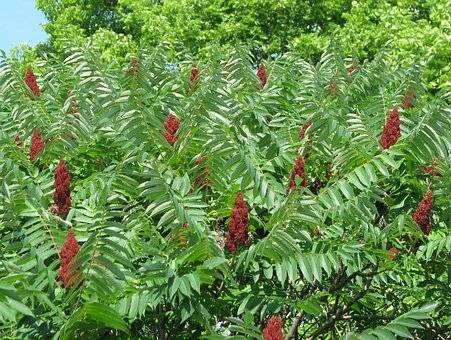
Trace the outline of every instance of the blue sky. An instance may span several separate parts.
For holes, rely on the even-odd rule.
[[[35,8],[34,0],[0,0],[0,49],[7,51],[11,48],[21,43],[27,43],[33,46],[39,42],[47,40],[47,36],[40,24],[45,22],[44,14]]]

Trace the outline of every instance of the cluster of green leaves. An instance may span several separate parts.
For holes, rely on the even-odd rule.
[[[101,50],[105,59],[117,59],[140,48],[159,45],[162,41],[169,43],[175,52],[190,52],[206,60],[219,45],[229,52],[234,46],[244,44],[260,55],[267,56],[273,53],[284,53],[290,49],[298,51],[303,58],[317,62],[332,36],[341,42],[347,54],[359,59],[373,58],[383,49],[389,51],[387,61],[394,66],[409,66],[414,62],[421,61],[425,67],[424,77],[429,88],[450,87],[451,81],[449,32],[451,19],[449,9],[451,5],[450,0],[404,0],[400,1],[380,0],[353,1],[349,0],[323,0],[319,1],[275,0],[190,0],[186,1],[172,0],[159,1],[139,0],[86,0],[82,1],[68,0],[37,0],[37,5],[47,15],[49,22],[46,27],[52,45],[59,51],[64,51],[69,46],[80,46],[90,41]]]
[[[440,337],[450,329],[449,255],[451,248],[449,224],[450,166],[450,109],[442,98],[429,98],[424,93],[417,68],[393,70],[381,57],[361,65],[350,75],[340,51],[332,49],[313,65],[294,54],[287,54],[268,65],[268,84],[261,90],[249,55],[238,51],[200,66],[200,81],[191,89],[188,84],[191,62],[173,63],[162,49],[138,54],[139,68],[134,74],[128,64],[105,63],[91,50],[72,50],[61,59],[50,55],[37,60],[33,66],[43,93],[35,99],[24,83],[22,63],[14,59],[2,59],[0,68],[0,334],[2,338],[140,337],[165,339],[222,338],[261,338],[261,328],[268,316],[279,313],[284,320],[286,334],[299,315],[296,333],[301,337],[346,336],[351,338]],[[231,210],[237,193],[242,192],[250,208],[250,244],[233,254],[222,248]],[[75,287],[65,289],[58,280],[59,250],[69,227],[74,228],[81,248],[74,262],[83,274]],[[54,170],[60,158],[67,162],[72,178],[72,208],[64,220],[51,213]],[[414,109],[401,110],[402,138],[388,150],[381,150],[378,141],[387,113],[413,88],[416,94]],[[431,235],[425,237],[410,216],[429,185],[435,193]],[[290,172],[297,154],[305,156],[309,187],[286,193]],[[38,127],[48,143],[35,164],[28,160],[29,135]],[[171,110],[181,119],[177,142],[171,146],[163,136],[163,122]],[[439,158],[436,177],[424,174],[419,167]],[[313,123],[304,140],[299,140],[298,131],[307,120]],[[196,177],[208,173],[209,186],[196,186]],[[392,246],[401,251],[396,259],[389,258],[387,250]],[[25,141],[24,147],[14,142],[17,134]],[[332,166],[332,177],[325,176],[329,162]]]

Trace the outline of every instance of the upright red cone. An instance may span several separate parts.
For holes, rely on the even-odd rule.
[[[382,134],[380,138],[380,143],[383,149],[388,149],[397,142],[401,135],[400,130],[400,119],[397,107],[394,107],[390,113],[389,117],[386,121]]]
[[[305,170],[305,165],[302,156],[298,155],[290,176],[288,191],[288,192],[292,190],[292,189],[296,187],[296,176],[300,177],[302,181],[301,185],[305,187],[307,186],[307,178]]]
[[[196,160],[196,164],[199,169],[198,175],[196,177],[193,183],[197,186],[209,186],[210,184],[210,178],[209,180],[210,173],[209,168],[207,162],[207,157],[205,156],[201,156]]]
[[[23,146],[23,142],[19,134],[17,134],[15,138],[15,144],[20,148],[24,147]]]
[[[408,109],[413,107],[414,106],[415,92],[413,89],[408,89],[403,98],[402,106],[404,109]]]
[[[199,72],[200,74],[199,68],[195,65],[193,65],[191,71],[190,75],[189,82],[190,87],[194,86],[197,82],[199,79]]]
[[[330,81],[329,88],[329,92],[331,96],[335,97],[337,94],[338,88],[337,81],[334,79]]]
[[[60,251],[60,264],[59,277],[63,282],[65,287],[67,288],[73,285],[77,274],[73,264],[74,263],[70,263],[80,250],[80,247],[75,237],[75,233],[73,229],[70,229],[67,234],[66,238],[62,247]]]
[[[272,316],[269,320],[267,324],[265,329],[263,331],[263,336],[264,340],[283,340],[284,337],[283,332],[283,324],[281,319],[277,316]]]
[[[38,84],[37,83],[36,77],[33,72],[31,68],[28,68],[25,73],[25,82],[34,95],[34,96],[39,97],[41,94],[41,92]]]
[[[433,195],[430,189],[424,196],[420,203],[418,204],[417,208],[413,214],[412,213],[412,218],[421,229],[425,235],[429,235],[431,228],[430,216],[432,208],[433,202]]]
[[[440,160],[441,159],[437,158],[433,160],[428,164],[421,166],[421,169],[423,172],[432,176],[438,176],[439,174],[437,167],[439,164]]]
[[[307,123],[306,121],[302,127],[299,132],[299,136],[300,140],[303,140],[305,137],[307,130],[311,127],[312,123],[309,121],[307,121]]]
[[[353,59],[352,63],[347,69],[347,71],[348,75],[352,75],[353,74],[357,71],[358,63],[356,59]]]
[[[172,145],[176,142],[178,138],[177,138],[176,134],[179,128],[180,123],[178,118],[173,114],[169,113],[164,123],[165,133],[164,131],[164,136],[168,142],[168,143]]]
[[[33,162],[37,157],[44,149],[45,145],[45,143],[42,139],[39,129],[35,129],[32,134],[29,155],[29,160]]]
[[[136,77],[138,74],[140,70],[140,64],[139,60],[136,56],[132,56],[130,60],[130,66],[129,64],[128,74],[131,76]]]
[[[262,88],[266,85],[267,81],[267,77],[266,68],[264,64],[262,63],[260,63],[258,68],[257,71],[257,76],[259,79],[261,87]]]
[[[400,252],[396,247],[391,247],[388,251],[388,257],[392,260],[396,259]]]
[[[230,225],[226,238],[226,245],[227,249],[231,252],[235,252],[239,246],[247,244],[249,235],[248,234],[249,216],[248,218],[249,210],[248,206],[243,197],[239,192],[236,198],[235,203],[231,216]]]
[[[66,164],[63,160],[61,160],[55,170],[54,177],[54,208],[56,213],[61,216],[65,216],[69,211],[71,206],[70,185],[71,181],[71,177],[68,171]]]
[[[70,107],[68,111],[68,114],[74,115],[78,113],[79,111],[79,105],[76,97],[73,91],[69,91],[68,96],[69,97],[71,102]]]

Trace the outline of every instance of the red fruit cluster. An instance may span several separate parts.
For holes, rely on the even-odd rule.
[[[412,218],[421,229],[425,235],[429,234],[431,230],[430,216],[432,208],[433,202],[433,195],[431,190],[428,191],[424,196],[420,203],[418,204],[417,208],[413,214],[412,213]]]
[[[330,162],[327,164],[326,175],[326,179],[328,180],[333,177],[333,166],[332,162]]]
[[[263,331],[263,336],[264,340],[283,340],[284,336],[283,335],[283,324],[281,318],[277,316],[272,316],[269,320],[267,324],[265,329]]]
[[[137,57],[133,56],[130,60],[130,66],[128,71],[129,75],[136,77],[139,72],[140,67],[139,60]]]
[[[313,235],[318,237],[322,235],[322,232],[320,227],[318,226],[316,226],[313,230],[313,232],[312,230]]]
[[[177,242],[180,247],[185,247],[187,244],[187,238],[188,228],[188,224],[185,222],[181,227],[177,229],[176,234]]]
[[[305,135],[307,131],[310,127],[313,124],[309,121],[307,121],[307,123],[306,121],[302,127],[299,132],[299,136],[300,140],[303,140],[305,137]]]
[[[413,101],[415,97],[415,92],[411,89],[409,89],[405,94],[403,100],[402,106],[404,109],[408,109],[413,107]]]
[[[439,162],[439,160],[438,158],[431,161],[430,164],[421,166],[421,170],[425,173],[426,173],[432,176],[438,176],[437,166]]]
[[[55,170],[54,177],[54,207],[55,211],[58,215],[63,216],[67,214],[71,206],[70,188],[71,178],[67,168],[66,163],[61,159],[58,165]]]
[[[24,147],[23,146],[23,142],[19,134],[17,134],[15,138],[15,144],[20,148]]]
[[[352,63],[347,69],[348,75],[351,75],[357,70],[358,64],[357,60],[354,59],[352,62]]]
[[[32,134],[29,155],[29,160],[33,162],[37,157],[44,149],[45,145],[45,143],[42,139],[39,129],[35,129]]]
[[[165,133],[164,131],[164,136],[168,142],[168,143],[172,145],[176,142],[178,138],[177,138],[176,134],[179,128],[180,123],[178,118],[173,114],[169,113],[164,123]]]
[[[257,71],[257,76],[259,79],[261,87],[262,88],[266,85],[267,81],[267,75],[265,65],[262,63],[260,63],[258,68]]]
[[[331,80],[329,87],[329,91],[331,95],[331,96],[335,97],[337,94],[338,88],[337,81],[333,79],[334,80]]]
[[[421,168],[423,172],[432,176],[437,176],[438,174],[436,167],[437,166],[431,165],[425,165],[421,167]]]
[[[326,183],[323,181],[319,179],[315,179],[315,180],[310,186],[310,190],[315,194],[317,194],[320,190],[326,186]]]
[[[210,174],[208,166],[206,163],[207,158],[204,156],[200,156],[196,161],[197,166],[200,168],[200,171],[196,177],[194,181],[195,185],[200,186],[208,186],[210,183],[209,176]]]
[[[73,265],[72,261],[79,251],[80,247],[75,237],[74,229],[70,229],[67,234],[66,238],[62,247],[60,251],[60,264],[59,277],[63,282],[65,287],[67,288],[71,286],[75,283],[74,281],[76,272]]]
[[[307,179],[305,171],[305,165],[302,156],[297,156],[294,166],[290,175],[289,186],[288,191],[296,187],[296,176],[299,176],[302,180],[302,186],[306,187],[307,185]]]
[[[25,73],[25,82],[26,84],[35,96],[38,97],[41,95],[41,92],[39,87],[37,83],[36,77],[33,72],[31,68],[28,68]]]
[[[249,220],[248,216],[249,210],[248,206],[243,197],[239,192],[236,198],[234,207],[232,210],[230,225],[226,239],[226,245],[227,249],[231,252],[235,252],[239,246],[247,244],[249,235],[248,234],[248,228]]]
[[[394,107],[391,112],[386,122],[384,127],[383,132],[380,138],[380,143],[383,149],[388,149],[397,142],[401,135],[400,130],[400,119],[397,107]]]
[[[68,112],[69,114],[74,115],[78,113],[79,111],[79,107],[77,99],[73,91],[69,91],[68,96],[70,98],[71,104]]]
[[[388,257],[392,260],[393,260],[398,256],[400,252],[397,248],[393,247],[391,247],[388,251]]]
[[[193,65],[191,71],[189,81],[190,87],[194,86],[197,82],[199,78],[199,72],[200,74],[199,68],[195,65]]]

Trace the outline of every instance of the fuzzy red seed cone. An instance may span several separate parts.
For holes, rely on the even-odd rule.
[[[138,74],[140,69],[140,65],[139,60],[137,57],[133,56],[130,60],[130,65],[128,70],[128,74],[134,77],[136,77]]]
[[[328,180],[333,177],[333,165],[331,162],[327,164],[326,175],[326,179]]]
[[[68,97],[70,98],[70,102],[71,102],[69,109],[67,113],[73,115],[77,114],[79,111],[79,105],[77,99],[75,95],[72,91],[69,91]]]
[[[186,246],[188,242],[187,239],[188,229],[188,225],[186,222],[181,226],[183,227],[179,227],[176,232],[176,237],[177,243],[179,247],[184,247]]]
[[[63,282],[64,286],[67,288],[73,285],[77,274],[72,261],[79,251],[80,247],[76,239],[74,230],[70,229],[67,234],[66,238],[62,247],[60,251],[60,264],[59,277]]]
[[[300,177],[302,181],[301,185],[305,187],[307,186],[307,178],[305,170],[305,164],[303,159],[301,156],[297,156],[294,166],[290,175],[288,191],[290,191],[295,188],[296,188],[296,176]]]
[[[258,68],[257,71],[257,76],[259,79],[261,88],[262,88],[266,85],[267,81],[267,74],[265,65],[262,63],[260,63]]]
[[[412,217],[415,222],[421,229],[425,235],[429,235],[431,228],[430,215],[432,210],[433,200],[433,195],[430,189],[424,196],[418,205],[416,210],[412,215]]]
[[[380,143],[383,149],[388,149],[397,142],[401,135],[400,128],[400,119],[398,109],[395,107],[390,113],[389,117],[386,121],[382,134],[380,138]]]
[[[65,216],[69,212],[71,205],[70,187],[71,179],[66,163],[61,159],[58,165],[55,170],[54,177],[54,207],[57,214],[61,216]]]
[[[319,226],[316,226],[313,230],[313,232],[312,230],[313,235],[318,237],[322,235],[322,232]]]
[[[402,106],[404,109],[408,109],[413,107],[414,106],[413,102],[415,97],[415,92],[411,89],[409,89],[405,94],[403,98]]]
[[[204,155],[196,159],[196,164],[199,169],[198,175],[196,177],[193,183],[197,186],[209,186],[211,183],[209,177],[210,177],[210,173],[208,165],[206,163],[207,159]]]
[[[331,96],[335,97],[337,95],[338,87],[337,82],[336,80],[332,80],[329,85],[329,92]]]
[[[263,331],[263,336],[264,340],[283,340],[284,336],[283,335],[283,324],[281,319],[277,316],[272,316],[267,323],[266,327]]]
[[[178,118],[173,114],[169,113],[164,123],[164,130],[165,128],[164,136],[168,142],[168,143],[172,145],[176,142],[178,138],[177,138],[176,134],[179,128],[180,123]]]
[[[226,238],[226,248],[231,252],[235,252],[239,246],[246,245],[248,242],[249,237],[248,230],[249,219],[248,214],[249,214],[249,210],[248,206],[243,197],[239,192],[236,198],[234,207],[232,210],[229,229]]]
[[[437,158],[433,160],[428,164],[421,166],[421,169],[423,172],[432,176],[438,176],[439,174],[437,167],[439,164],[440,160],[441,159]]]
[[[392,260],[396,259],[399,254],[400,251],[396,248],[395,247],[391,247],[388,251],[388,257]]]
[[[311,127],[312,123],[309,121],[307,121],[307,123],[306,121],[302,127],[299,132],[299,136],[300,140],[303,140],[305,137],[307,130]]]
[[[423,172],[432,176],[437,176],[438,174],[438,172],[435,166],[433,165],[425,165],[420,167]]]
[[[194,66],[192,67],[189,79],[189,83],[190,87],[194,86],[198,81],[199,80],[199,76],[200,72],[198,67],[196,65],[192,65]]]
[[[22,139],[21,138],[19,134],[17,134],[15,138],[15,144],[20,148],[22,148],[24,144]]]
[[[348,76],[349,75],[353,75],[357,70],[358,64],[357,60],[354,59],[352,62],[352,63],[347,69]]]
[[[33,162],[37,157],[44,149],[45,145],[45,143],[42,138],[39,130],[35,129],[32,134],[29,155],[29,160]]]
[[[25,82],[28,87],[36,97],[39,97],[41,94],[41,92],[35,76],[31,68],[28,68],[25,73]]]

